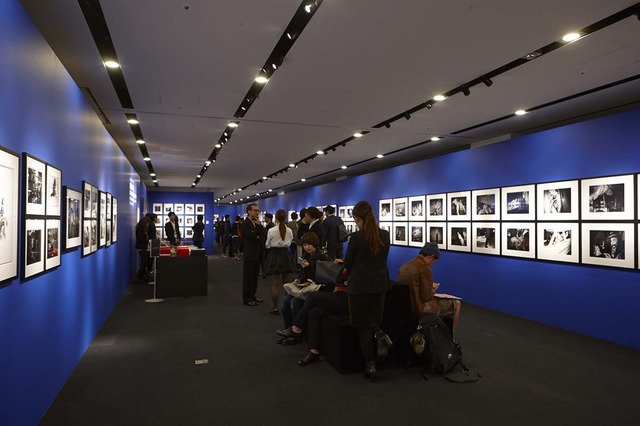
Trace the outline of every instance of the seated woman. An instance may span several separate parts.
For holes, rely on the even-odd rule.
[[[294,285],[303,284],[310,280],[315,280],[316,268],[316,262],[319,260],[328,260],[327,255],[322,253],[319,249],[320,242],[316,233],[308,232],[303,235],[302,239],[303,255],[299,262],[300,270],[299,276],[293,282]],[[293,320],[298,314],[305,302],[304,300],[287,294],[284,298],[282,310],[284,325],[284,329],[290,328],[293,324]],[[276,342],[286,345],[301,343],[299,337],[294,336],[292,337],[282,337]],[[330,292],[330,289],[325,290]]]

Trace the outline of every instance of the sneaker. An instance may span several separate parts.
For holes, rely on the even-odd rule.
[[[279,315],[280,313],[280,312],[277,307],[276,309],[275,307],[273,308],[268,312],[271,314],[275,315]]]

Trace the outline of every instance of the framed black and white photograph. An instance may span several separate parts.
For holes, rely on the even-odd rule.
[[[82,202],[83,209],[82,220],[91,218],[91,201],[92,185],[84,180],[83,182],[82,188],[83,194],[83,204]]]
[[[510,220],[517,221],[534,220],[536,219],[535,196],[535,185],[525,185],[521,186],[517,186],[502,188],[502,220]]]
[[[185,227],[184,230],[184,234],[182,234],[186,237],[184,238],[191,239],[193,238],[193,229],[190,227]]]
[[[450,250],[456,251],[471,252],[471,244],[470,240],[471,234],[471,229],[470,222],[449,222],[448,226],[447,236],[448,248]]]
[[[45,219],[25,219],[24,247],[23,278],[28,278],[43,272],[45,263]]]
[[[190,227],[192,227],[195,223],[195,217],[193,216],[185,216],[185,226]]]
[[[110,246],[112,242],[111,238],[112,232],[112,195],[107,192],[106,195],[106,213],[105,236],[105,246],[108,247]],[[160,205],[160,210],[162,210],[162,205]]]
[[[537,239],[538,259],[575,263],[579,263],[579,228],[578,223],[572,223],[561,222],[557,223],[538,223],[537,232]]]
[[[184,224],[184,216],[177,216],[178,222],[178,223],[180,226],[184,226],[185,222]]]
[[[540,184],[537,185],[537,219],[543,221],[578,220],[579,216],[578,191],[578,180],[555,182]]]
[[[635,252],[635,235],[634,224],[628,223],[582,223],[582,263],[595,265],[624,268],[634,268]]]
[[[106,193],[102,191],[99,191],[99,239],[98,241],[99,247],[104,247],[106,244],[106,215],[107,211],[106,202]]]
[[[500,255],[500,229],[500,223],[496,222],[474,222],[472,225],[472,235],[471,240],[472,248],[472,252],[495,255]]]
[[[472,191],[472,219],[480,221],[496,221],[500,220],[500,188],[494,188],[492,189],[476,190]]]
[[[392,239],[393,231],[393,226],[392,222],[386,221],[382,222],[379,222],[379,225],[380,229],[386,230],[389,234],[390,235],[390,239]]]
[[[171,203],[164,203],[163,206],[164,210],[164,214],[167,215],[171,212],[175,211],[174,210],[174,205]]]
[[[582,220],[634,220],[634,180],[633,175],[622,175],[609,177],[581,180],[581,208]]]
[[[112,197],[112,243],[113,243],[117,242],[118,220],[118,216],[117,199],[114,197]]]
[[[112,196],[111,194],[107,192],[106,195],[106,217],[107,221],[110,221],[112,218]]]
[[[408,222],[403,222],[397,223],[393,222],[393,231],[391,236],[392,240],[392,244],[397,245],[408,246]]]
[[[439,249],[447,249],[447,226],[446,222],[427,222],[426,231],[426,237],[428,242],[434,243],[438,245]]]
[[[195,213],[195,205],[193,204],[185,204],[184,207],[184,214],[187,215],[194,215]]]
[[[174,213],[177,215],[183,215],[184,213],[184,204],[179,203],[175,203],[177,204],[174,204]]]
[[[91,222],[91,231],[90,248],[92,254],[98,250],[99,235],[98,234],[98,220],[96,219],[92,219]]]
[[[25,204],[24,215],[45,215],[46,212],[45,207],[46,164],[38,159],[25,153],[24,156],[24,178],[25,183],[23,187]]]
[[[8,281],[17,277],[18,271],[18,238],[19,233],[18,228],[19,196],[20,168],[20,155],[0,147],[0,282]]]
[[[462,192],[447,193],[448,203],[448,219],[451,221],[471,221],[471,191],[460,191]]]
[[[427,220],[443,221],[447,219],[447,194],[433,194],[426,196]]]
[[[358,229],[354,221],[348,221],[344,223],[348,233],[350,234],[355,232],[359,230]]]
[[[393,220],[392,207],[392,199],[383,199],[379,201],[379,214],[378,221],[389,221]]]
[[[205,213],[205,204],[195,204],[195,207],[196,215],[204,215]],[[290,216],[289,217],[290,219]]]
[[[425,196],[423,195],[421,196],[417,196],[409,197],[408,203],[409,211],[409,221],[422,221],[426,220],[425,200]]]
[[[348,205],[346,206],[341,206],[339,209],[339,213],[342,215],[340,216],[345,222],[350,221],[354,221],[353,212],[354,205]]]
[[[60,266],[61,262],[61,251],[60,238],[61,234],[60,223],[61,223],[60,219],[46,219],[46,248],[45,271]]]
[[[502,255],[529,258],[534,259],[536,254],[535,223],[531,222],[525,222],[519,223],[515,222],[511,223],[506,223],[502,222]]]
[[[69,250],[79,247],[81,244],[81,222],[82,200],[82,193],[79,191],[64,185],[64,191],[65,207],[64,212],[65,234],[65,242],[64,246],[65,250]]]
[[[97,187],[92,185],[91,190],[91,218],[96,219],[98,219],[98,212],[99,200],[98,189]]]
[[[408,213],[407,209],[408,199],[407,197],[397,198],[393,199],[393,205],[392,209],[393,215],[393,221],[408,221]]]
[[[92,227],[91,225],[92,219],[83,219],[82,224],[82,256],[86,256],[91,254],[91,231]]]
[[[423,222],[409,222],[408,228],[409,232],[409,240],[408,242],[409,246],[418,247],[423,247],[425,243],[426,239],[426,224]]]
[[[111,220],[107,220],[106,224],[105,233],[106,243],[106,247],[109,247],[112,243],[112,222]]]
[[[162,215],[163,213],[163,207],[162,203],[153,203],[152,206],[153,213],[157,215]]]
[[[61,216],[62,182],[62,174],[61,170],[47,163],[46,168],[46,190],[45,194],[46,198],[46,215],[51,216]]]

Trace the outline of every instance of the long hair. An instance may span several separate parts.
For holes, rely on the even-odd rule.
[[[353,209],[353,216],[362,219],[362,233],[366,242],[367,242],[372,253],[376,255],[383,245],[382,239],[380,237],[380,230],[371,206],[367,201],[359,201]]]
[[[287,227],[285,223],[286,219],[286,213],[283,209],[279,209],[276,213],[275,218],[278,223],[280,235],[282,240],[285,240],[286,232]]]

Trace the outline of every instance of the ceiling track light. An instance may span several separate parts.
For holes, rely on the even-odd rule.
[[[470,94],[470,89],[466,86],[464,86],[461,91],[464,95],[465,96],[469,96]]]
[[[433,105],[432,103],[428,102],[427,104],[426,102],[426,107],[427,109],[431,109]]]
[[[411,118],[411,115],[407,112],[404,113],[404,117],[407,121],[408,120]]]
[[[384,123],[384,127],[388,129],[391,127],[391,124],[387,122],[388,123]]]
[[[486,78],[481,81],[485,84],[485,86],[489,87],[492,86],[493,83],[491,79],[490,78]]]

